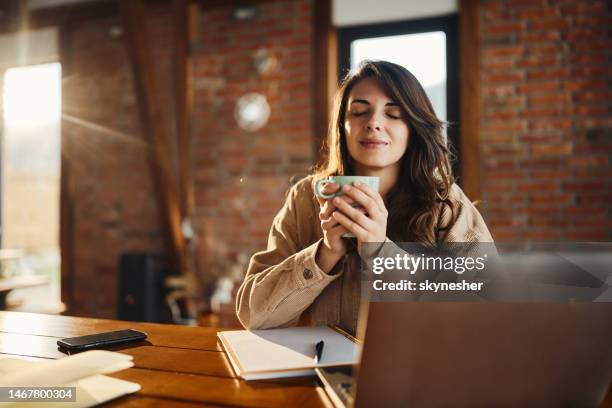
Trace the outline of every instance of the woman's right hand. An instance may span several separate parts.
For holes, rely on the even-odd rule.
[[[337,222],[338,221],[331,215],[337,209],[330,199],[326,199],[316,196],[320,206],[319,216],[321,228],[323,232],[323,241],[318,251],[315,259],[317,264],[324,272],[329,273],[340,259],[347,253],[347,241],[341,236],[349,231]],[[333,194],[341,187],[335,183],[327,183],[322,190],[325,194]]]

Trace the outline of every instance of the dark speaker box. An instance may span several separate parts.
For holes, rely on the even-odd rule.
[[[120,255],[119,266],[118,305],[118,318],[122,320],[152,322],[170,322],[169,312],[165,303],[165,296],[164,279],[166,275],[166,269],[163,257],[148,253],[125,253]]]

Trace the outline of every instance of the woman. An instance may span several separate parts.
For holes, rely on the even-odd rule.
[[[441,242],[492,242],[491,236],[481,216],[466,196],[454,182],[444,132],[444,123],[436,117],[430,101],[416,78],[402,66],[383,61],[364,61],[356,72],[345,79],[338,92],[327,142],[328,158],[316,173],[300,181],[290,190],[284,206],[274,219],[269,236],[267,250],[254,254],[237,297],[237,314],[244,327],[251,329],[295,325],[306,308],[310,308],[310,324],[338,323],[341,308],[348,304],[354,315],[358,307],[350,294],[342,295],[343,287],[338,278],[343,274],[342,262],[348,250],[349,239],[341,237],[348,232],[354,233],[359,247],[364,243],[381,243],[387,240],[421,243],[432,246]],[[324,201],[313,194],[313,182],[328,175],[350,175],[379,176],[381,192],[376,192],[363,185],[345,186],[344,196]],[[337,190],[338,185],[327,185],[327,193]],[[363,211],[352,207],[353,201],[362,206]]]

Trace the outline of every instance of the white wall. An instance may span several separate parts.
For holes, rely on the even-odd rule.
[[[344,26],[388,22],[431,17],[450,14],[454,13],[458,11],[458,0],[332,0],[332,20],[334,25],[338,27]]]

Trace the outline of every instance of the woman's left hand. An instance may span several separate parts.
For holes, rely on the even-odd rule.
[[[334,198],[333,203],[339,211],[335,211],[332,215],[337,221],[349,231],[353,233],[358,240],[360,253],[361,251],[361,244],[370,242],[377,243],[383,243],[386,238],[386,230],[388,213],[381,195],[371,189],[364,183],[355,182],[353,186],[345,185],[343,188],[343,193],[364,208],[353,208],[342,196]]]

